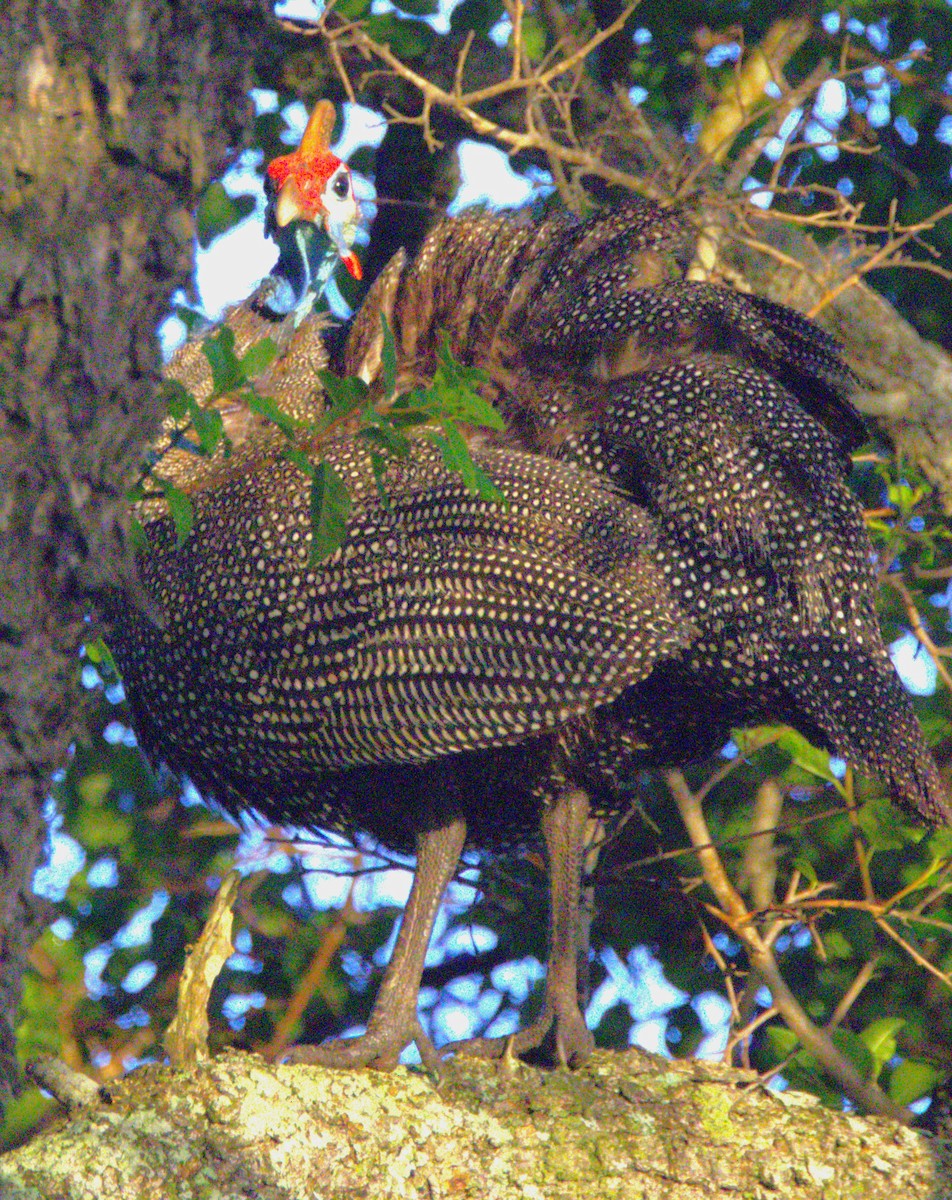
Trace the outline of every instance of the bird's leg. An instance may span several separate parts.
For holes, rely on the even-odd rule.
[[[577,940],[577,989],[579,1005],[583,1012],[591,998],[590,955],[590,932],[595,913],[594,879],[605,837],[604,821],[599,818],[590,818],[587,824],[583,850]]]
[[[357,1038],[335,1040],[319,1046],[291,1047],[287,1061],[345,1068],[368,1066],[385,1070],[395,1066],[403,1049],[412,1042],[416,1042],[423,1064],[438,1075],[439,1058],[431,1041],[422,1029],[417,1012],[419,986],[434,921],[445,890],[456,870],[465,840],[466,826],[462,819],[457,819],[445,826],[419,834],[416,843],[417,865],[412,886],[393,953],[377,995],[366,1032]]]
[[[588,795],[579,788],[567,788],[544,812],[541,823],[548,860],[550,884],[550,945],[543,1010],[535,1022],[510,1037],[476,1038],[443,1047],[445,1051],[497,1058],[510,1054],[577,1067],[589,1056],[594,1046],[594,1040],[586,1025],[578,1000],[579,909],[585,836],[589,817]]]
[[[560,794],[553,805],[545,810],[541,823],[546,848],[550,879],[550,947],[547,968],[546,997],[543,1013],[536,1025],[551,1023],[547,1046],[545,1036],[537,1045],[543,1054],[550,1049],[556,1062],[562,1065],[577,1066],[589,1056],[594,1046],[594,1040],[586,1025],[578,1001],[578,958],[579,954],[581,881],[590,811],[588,796],[582,789],[568,788]],[[526,1050],[537,1048],[528,1043]]]

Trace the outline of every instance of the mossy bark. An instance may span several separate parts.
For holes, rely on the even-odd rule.
[[[246,1200],[333,1200],[471,1197],[486,1200],[706,1200],[721,1196],[737,1200],[942,1200],[952,1194],[943,1172],[944,1144],[882,1119],[865,1119],[823,1109],[811,1096],[766,1092],[751,1075],[710,1064],[668,1062],[636,1052],[598,1053],[582,1071],[546,1073],[517,1063],[509,1070],[469,1059],[451,1062],[438,1089],[428,1077],[400,1068],[392,1074],[341,1072],[298,1066],[269,1066],[251,1056],[231,1052],[187,1074],[158,1066],[140,1070],[116,1086],[112,1105],[87,1109],[0,1160],[0,1194],[6,1200]]]
[[[45,836],[42,812],[52,778],[83,726],[76,654],[98,595],[126,575],[124,485],[158,426],[156,328],[175,289],[187,282],[192,266],[192,214],[199,193],[242,144],[252,117],[247,92],[255,54],[278,70],[287,47],[255,0],[10,0],[0,7],[0,737],[0,1106],[15,1077],[12,1027],[27,950],[47,916],[30,891]],[[867,292],[851,288],[836,307],[852,357],[878,363],[880,407],[901,410],[888,418],[901,442],[952,495],[952,358],[918,340],[885,302],[871,296],[868,309],[853,304]],[[782,277],[773,264],[760,278],[751,263],[751,281],[772,292]]]

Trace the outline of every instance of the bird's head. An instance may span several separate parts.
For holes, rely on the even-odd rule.
[[[274,159],[267,167],[267,177],[272,193],[270,219],[278,232],[295,221],[310,222],[323,228],[349,273],[358,281],[362,276],[360,263],[352,248],[360,216],[360,210],[355,194],[350,170],[345,163],[330,151],[330,140],[335,118],[333,104],[322,99],[316,106],[309,120],[299,147],[291,153]]]

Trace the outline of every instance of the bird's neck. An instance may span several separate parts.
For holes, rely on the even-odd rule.
[[[312,310],[315,300],[324,294],[340,261],[339,253],[326,236],[311,223],[296,221],[279,236],[279,258],[266,282],[269,289],[264,300],[265,309],[276,317],[282,318],[293,314],[296,328]]]

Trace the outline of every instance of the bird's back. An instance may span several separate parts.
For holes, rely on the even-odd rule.
[[[454,354],[489,371],[489,395],[508,417],[501,443],[569,462],[607,477],[650,517],[658,532],[652,559],[657,580],[673,593],[697,632],[689,648],[669,656],[618,704],[610,725],[624,727],[627,741],[644,744],[643,762],[668,763],[717,749],[733,726],[772,721],[792,724],[814,741],[882,773],[898,798],[933,821],[952,817],[947,797],[881,637],[875,613],[874,556],[858,504],[847,486],[848,454],[864,440],[863,424],[848,400],[855,380],[831,338],[793,310],[730,289],[686,281],[687,230],[676,214],[644,202],[578,221],[563,214],[535,225],[493,216],[446,220],[436,227],[412,264],[398,256],[373,288],[354,325],[344,358],[346,370],[374,378],[381,311],[391,324],[409,378],[431,372],[441,330],[449,331]]]

